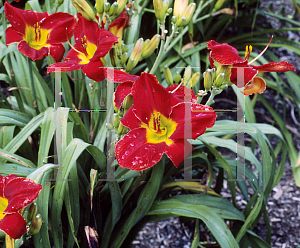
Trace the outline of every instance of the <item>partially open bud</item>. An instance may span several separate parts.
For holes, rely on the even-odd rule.
[[[214,83],[214,87],[219,88],[222,84],[224,80],[225,76],[225,73],[222,73],[218,74],[216,78]]]
[[[89,21],[96,21],[97,23],[97,20],[95,16],[95,14],[93,10],[88,3],[84,0],[71,0],[71,2],[73,5],[77,10],[77,11],[81,13],[83,17]]]
[[[158,46],[160,41],[160,36],[161,35],[157,34],[155,35],[154,35],[148,44],[144,47],[142,55],[142,58],[149,58],[147,57],[151,56],[155,49],[157,49]]]
[[[166,10],[165,8],[162,0],[153,0],[154,9],[156,18],[158,19],[161,24],[164,24],[165,20]]]
[[[174,5],[173,12],[173,16],[176,16],[178,20],[181,16],[182,17],[183,12],[184,12],[188,5],[189,0],[175,0]]]
[[[197,73],[194,73],[191,79],[191,87],[194,87],[198,82],[200,78],[200,72],[195,72]]]
[[[163,68],[163,73],[167,83],[169,86],[173,84],[173,79],[172,74],[168,66],[166,64]]]
[[[181,76],[179,72],[177,70],[176,73],[174,77],[175,84],[178,84],[181,80]]]
[[[37,208],[36,203],[32,203],[29,208],[26,220],[27,223],[31,222],[33,218],[36,214],[37,212]]]
[[[125,10],[122,13],[118,18],[114,20],[112,24],[109,25],[108,30],[113,34],[118,37],[118,43],[116,44],[117,48],[117,54],[120,54],[120,52],[122,48],[122,39],[124,31],[127,28],[128,20],[129,17]],[[112,5],[111,9],[113,7]]]
[[[96,8],[97,12],[101,18],[102,14],[103,16],[104,10],[104,2],[106,1],[102,0],[96,0]]]
[[[210,69],[208,69],[203,73],[204,83],[204,87],[206,91],[210,91],[213,83],[213,77],[212,73]]]
[[[139,61],[143,51],[143,46],[144,42],[143,38],[140,38],[136,43],[131,55],[129,59],[129,61],[126,67],[126,71],[129,72],[136,66]]]
[[[28,232],[29,235],[33,235],[37,234],[40,230],[42,225],[42,219],[40,214],[38,214],[32,219]]]

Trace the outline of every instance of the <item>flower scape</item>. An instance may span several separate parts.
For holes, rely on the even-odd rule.
[[[6,81],[9,89],[0,93],[0,247],[5,242],[6,248],[19,247],[51,248],[74,247],[118,248],[128,246],[145,223],[181,216],[194,222],[192,247],[270,247],[271,228],[265,239],[253,231],[261,216],[269,228],[266,206],[271,192],[282,176],[288,153],[291,161],[296,185],[300,186],[300,168],[296,150],[284,122],[263,96],[267,86],[276,90],[282,95],[299,104],[296,68],[288,61],[268,62],[262,57],[267,48],[273,45],[269,39],[272,34],[266,33],[262,43],[255,42],[255,31],[250,42],[266,48],[254,59],[251,46],[247,45],[243,36],[230,40],[224,34],[227,26],[240,21],[242,10],[235,9],[228,1],[201,1],[173,0],[133,1],[119,0],[112,2],[95,0],[95,7],[87,0],[27,1],[24,10],[17,7],[19,3],[4,2],[2,30],[0,59],[3,63],[0,68],[0,79]],[[232,99],[220,100],[230,102],[244,100],[245,109],[217,110],[214,99],[223,92],[232,88],[235,93]],[[264,104],[276,120],[279,127],[256,122],[254,110],[258,101]],[[244,111],[245,120],[218,119],[225,112]],[[275,88],[269,72],[286,73],[288,82],[278,81]],[[251,141],[251,147],[235,142],[236,133],[246,133]],[[244,147],[245,164],[232,157],[239,155],[238,147]],[[247,202],[246,208],[239,208],[236,199],[237,194]],[[268,138],[274,134],[279,141],[275,149]],[[231,200],[221,197],[224,186],[231,194]],[[219,151],[219,147],[229,150],[234,156],[228,156]],[[241,57],[239,51],[241,45],[246,46],[245,58]],[[244,71],[243,88],[238,74],[241,67]],[[248,183],[236,179],[240,170]],[[238,129],[237,122],[242,122],[244,130]],[[286,40],[275,36],[273,42]],[[246,6],[252,1],[240,1]],[[149,23],[148,15],[156,21]],[[253,153],[257,147],[262,154]]]

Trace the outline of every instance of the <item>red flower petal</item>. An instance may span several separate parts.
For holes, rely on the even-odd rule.
[[[232,70],[231,68],[231,72],[230,81],[236,85],[237,85],[237,68],[233,68],[236,67],[244,67],[244,86],[248,84],[257,74],[258,73],[256,69],[251,68],[248,64],[248,62],[244,62],[246,63],[234,64]]]
[[[206,43],[208,44],[207,48],[210,50],[211,50],[210,56],[217,62],[223,65],[229,65],[237,63],[243,63],[247,61],[246,59],[242,59],[239,55],[237,50],[233,47],[225,43],[221,44],[218,43],[212,40]]]
[[[82,67],[82,71],[85,75],[91,79],[96,80],[94,81],[101,82],[104,78],[104,71],[102,62],[99,59],[98,61],[92,62],[90,62]]]
[[[183,102],[184,102],[185,92],[188,92],[188,88],[185,86],[180,86],[178,89],[178,85],[174,84],[170,86],[165,89],[170,92],[173,95],[178,98]],[[195,103],[197,100],[197,96],[195,95],[193,90],[191,89],[190,88],[192,100],[191,101]],[[174,92],[173,92],[176,88],[177,90]]]
[[[214,125],[216,118],[216,114],[211,107],[198,104],[180,103],[173,108],[171,113],[170,118],[177,123],[176,131],[171,135],[170,139],[173,140],[182,139],[186,139],[190,137],[184,137],[184,129],[185,121],[191,122],[192,126],[192,139],[196,139],[199,136],[205,132],[206,128],[210,128]],[[191,119],[185,118],[185,111],[186,105],[191,105]]]
[[[65,42],[70,39],[73,35],[73,31],[76,24],[76,18],[71,15],[67,13],[59,12],[58,12],[49,16],[43,20],[41,21],[40,25],[41,29],[46,29],[51,30],[51,31],[48,38],[46,43],[49,44],[55,44]]]
[[[296,71],[296,68],[291,64],[285,61],[281,61],[280,63],[274,62],[269,63],[264,65],[258,66],[250,66],[253,68],[259,71],[258,72],[258,73],[267,72],[283,72],[292,71]]]
[[[110,68],[104,68],[105,74],[105,78],[106,78],[110,81],[117,83],[128,82],[128,81],[135,82],[139,77],[140,76],[132,75],[131,75],[125,72],[118,70],[114,70]],[[109,70],[113,70],[113,74],[111,75],[109,72]]]
[[[192,151],[193,149],[192,145],[186,140],[176,140],[172,145],[168,146],[166,146],[166,151],[165,151],[167,155],[176,167],[178,167],[188,156]]]
[[[33,182],[32,180],[20,177],[14,178],[4,177],[5,181],[4,196],[6,198],[9,200],[8,205],[4,213],[8,214],[15,213],[34,201],[38,196],[40,191],[42,190],[42,186]]]
[[[7,46],[12,43],[17,42],[21,42],[19,41],[23,40],[22,34],[17,33],[12,27],[8,27],[5,31],[6,45]]]
[[[110,32],[104,29],[102,29],[101,28],[100,33],[98,36],[98,40],[97,47],[98,47],[91,61],[95,61],[99,59],[100,57],[104,57],[110,50],[114,43],[116,43],[118,39],[119,38],[115,36]]]
[[[18,213],[14,213],[12,214],[7,214],[0,222],[0,229],[12,238],[15,239],[20,239],[23,234],[27,231],[26,226],[26,222],[24,218]]]
[[[49,48],[47,47],[42,47],[41,49],[37,50],[29,46],[27,42],[23,40],[18,44],[18,46],[17,47],[19,51],[27,57],[30,58],[35,61],[35,60],[39,60],[43,58],[44,56],[48,56]]]
[[[146,73],[142,73],[140,77],[134,84],[132,90],[133,99],[134,103],[133,107],[133,111],[136,115],[142,122],[147,123],[155,110],[165,116],[168,117],[171,112],[170,96],[171,94],[162,86],[157,82],[156,77],[150,74]]]
[[[48,65],[47,72],[48,73],[50,73],[55,72],[56,68],[61,68],[61,72],[77,70],[77,69],[81,69],[84,65],[85,64],[79,64],[80,61],[76,60],[68,60],[70,61],[56,63],[49,66]]]
[[[61,44],[54,44],[56,45],[51,45],[50,48],[50,54],[56,62],[58,62],[62,60],[65,50],[64,46]]]
[[[136,116],[133,111],[133,110],[132,106],[126,113],[124,116],[120,121],[123,125],[131,129],[132,130],[141,127],[142,123]]]
[[[115,26],[117,26],[117,29],[120,29],[122,27],[125,29],[127,27],[128,19],[128,15],[125,10],[123,10],[119,18],[115,19],[112,24],[109,25],[108,29],[110,29]]]
[[[119,110],[121,106],[121,105],[125,98],[125,97],[131,93],[132,85],[133,87],[133,82],[125,82],[121,84],[117,87],[117,88],[115,92],[115,100],[114,98],[115,105]]]
[[[146,134],[146,128],[139,128],[131,131],[122,138],[117,144],[115,149],[116,157],[120,166],[125,167],[132,170],[139,171],[147,169],[159,162],[166,148],[165,141],[157,144],[151,144],[147,143]]]

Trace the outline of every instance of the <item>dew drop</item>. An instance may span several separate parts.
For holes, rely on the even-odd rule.
[[[130,143],[130,147],[131,145],[133,148],[134,144],[135,143]]]

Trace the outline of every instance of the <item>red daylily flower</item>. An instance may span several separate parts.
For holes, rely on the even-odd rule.
[[[75,44],[72,48],[68,53],[65,59],[65,62],[57,63],[49,66],[47,70],[48,73],[55,72],[55,68],[61,68],[61,71],[71,71],[76,70],[81,68],[84,74],[88,77],[94,80],[99,82],[104,79],[104,73],[103,64],[101,60],[109,51],[118,38],[108,31],[104,29],[100,29],[97,23],[93,21],[89,21],[80,15],[79,14],[79,19],[77,24],[74,30]]]
[[[5,14],[12,26],[6,29],[6,45],[16,42],[19,43],[17,47],[20,52],[33,60],[39,60],[46,56],[51,55],[57,62],[61,60],[65,51],[64,47],[61,43],[65,42],[73,35],[73,31],[77,20],[70,14],[59,12],[53,14],[49,16],[47,12],[43,13],[39,13],[29,10],[22,10],[14,7],[6,2],[5,5]]]
[[[139,171],[147,169],[156,164],[165,152],[177,168],[185,159],[184,148],[189,151],[192,151],[192,145],[184,138],[185,112],[186,104],[191,105],[191,119],[185,121],[190,121],[192,125],[192,139],[196,138],[205,132],[206,128],[214,126],[216,118],[216,114],[211,107],[190,103],[185,103],[181,101],[159,84],[153,75],[146,73],[142,73],[139,79],[133,84],[131,93],[133,97],[133,106],[129,109],[121,120],[122,124],[131,130],[117,143],[115,151],[118,162],[121,167],[125,167],[129,169]]]
[[[109,25],[108,30],[113,34],[118,37],[118,44],[122,45],[121,44],[122,38],[124,30],[127,28],[128,23],[128,19],[129,17],[125,10],[123,10],[121,14],[117,19],[113,21],[113,23]]]
[[[39,193],[42,189],[41,185],[36,183],[29,179],[20,177],[12,174],[4,177],[0,174],[0,230],[4,231],[9,236],[14,239],[19,239],[27,231],[26,226],[26,221],[19,212],[25,207],[34,201],[38,197]]]
[[[220,44],[213,40],[207,42],[208,46],[207,47],[210,51],[209,57],[210,63],[212,68],[215,68],[214,61],[215,61],[222,65],[228,65],[232,66],[231,72],[230,81],[236,85],[237,85],[237,68],[233,67],[244,67],[244,86],[246,86],[244,90],[244,95],[250,95],[256,93],[261,93],[266,89],[266,84],[264,80],[260,77],[256,77],[257,73],[268,72],[279,72],[296,71],[295,67],[291,64],[285,61],[278,62],[273,62],[260,66],[256,66],[250,65],[249,60],[251,49],[248,54],[247,49],[246,51],[245,59],[240,57],[237,50],[233,47],[226,43]],[[251,81],[250,85],[248,83]]]

